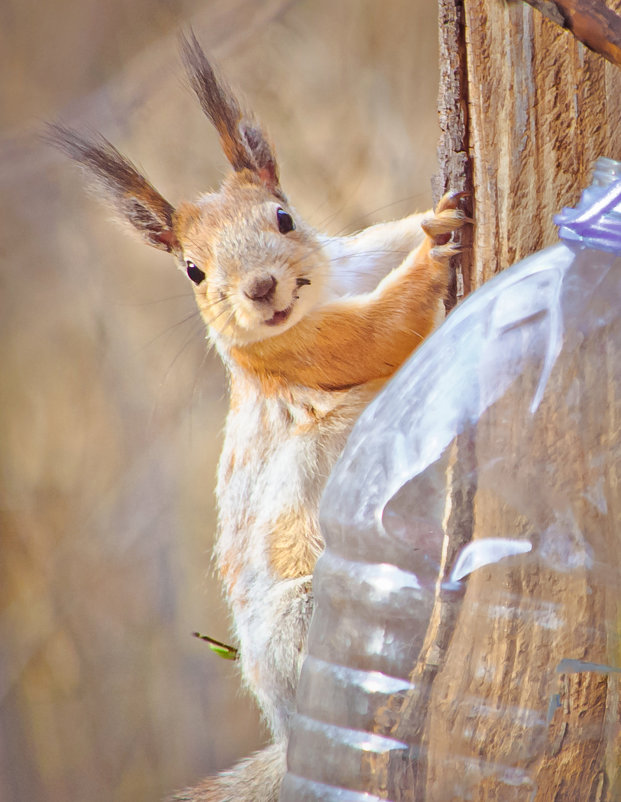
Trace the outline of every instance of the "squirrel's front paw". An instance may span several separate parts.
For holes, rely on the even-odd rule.
[[[451,239],[452,233],[460,229],[464,224],[473,222],[459,206],[460,200],[470,194],[466,192],[450,192],[445,194],[439,202],[434,213],[423,220],[421,226],[426,235],[430,238],[433,244],[433,255],[437,258],[447,258],[458,252],[459,248]]]

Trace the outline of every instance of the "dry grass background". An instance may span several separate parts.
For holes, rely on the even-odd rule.
[[[215,185],[226,168],[214,136],[183,79],[177,52],[177,32],[191,24],[206,48],[251,101],[277,143],[285,189],[300,212],[314,225],[334,234],[429,206],[435,160],[437,64],[435,5],[421,0],[253,0],[53,0],[3,0],[0,9],[0,796],[2,802],[128,801],[155,799],[259,746],[264,736],[253,704],[239,689],[235,666],[214,656],[189,634],[196,628],[227,640],[229,623],[208,558],[214,532],[213,482],[226,403],[223,372],[214,357],[207,355],[190,288],[170,258],[128,238],[110,223],[107,211],[84,193],[80,173],[39,143],[36,136],[44,120],[61,120],[80,128],[101,130],[142,167],[172,203]]]

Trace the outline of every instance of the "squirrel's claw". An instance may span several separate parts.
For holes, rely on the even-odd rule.
[[[438,246],[443,248],[450,243],[450,239],[453,232],[459,230],[463,225],[474,222],[462,209],[458,208],[459,201],[471,193],[465,192],[450,192],[445,194],[439,202],[433,214],[423,220],[421,224],[422,229],[430,238],[434,245],[434,251],[438,251]],[[454,254],[457,250],[450,253],[442,251],[443,258]]]

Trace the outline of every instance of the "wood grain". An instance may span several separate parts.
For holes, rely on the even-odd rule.
[[[547,559],[530,556],[481,568],[468,577],[464,596],[439,591],[419,658],[410,675],[412,690],[377,712],[377,731],[411,745],[409,761],[399,755],[370,758],[371,791],[381,798],[433,802],[468,798],[477,802],[574,802],[580,800],[615,801],[621,792],[619,719],[621,684],[619,673],[582,668],[581,660],[619,666],[619,635],[612,623],[621,620],[615,581],[599,581],[586,560],[563,568],[563,557],[581,553],[582,542],[597,543],[598,554],[614,575],[619,566],[617,481],[621,470],[617,440],[621,422],[621,403],[613,349],[605,333],[586,345],[581,361],[557,365],[535,416],[529,406],[541,374],[523,375],[454,447],[463,486],[448,485],[454,515],[446,522],[447,554],[454,553],[472,537],[513,536],[553,548]],[[621,159],[621,73],[569,33],[523,4],[505,4],[491,0],[442,0],[440,7],[442,75],[439,110],[442,132],[436,193],[457,182],[473,183],[476,223],[471,254],[457,267],[469,289],[478,287],[502,269],[557,240],[552,214],[577,201],[598,155]],[[602,473],[604,508],[589,503],[586,492],[594,453],[608,461]],[[532,465],[550,465],[546,487]],[[554,518],[561,509],[568,515],[563,523]],[[578,397],[577,409],[567,399]]]
[[[570,31],[580,41],[595,52],[599,53],[616,65],[621,65],[621,17],[601,0],[524,0],[530,5],[536,8],[548,18]]]
[[[583,187],[589,183],[593,161],[600,155],[621,159],[621,72],[598,55],[589,51],[571,35],[524,4],[505,4],[489,0],[467,0],[464,4],[466,52],[468,71],[468,134],[472,164],[476,215],[473,251],[473,289],[516,261],[555,241],[557,234],[551,217],[562,207],[576,203]]]

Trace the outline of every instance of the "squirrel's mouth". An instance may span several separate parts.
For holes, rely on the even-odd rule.
[[[264,321],[266,325],[273,326],[279,325],[285,322],[288,318],[293,308],[293,303],[290,306],[283,310],[275,312],[273,316],[269,320]]]

